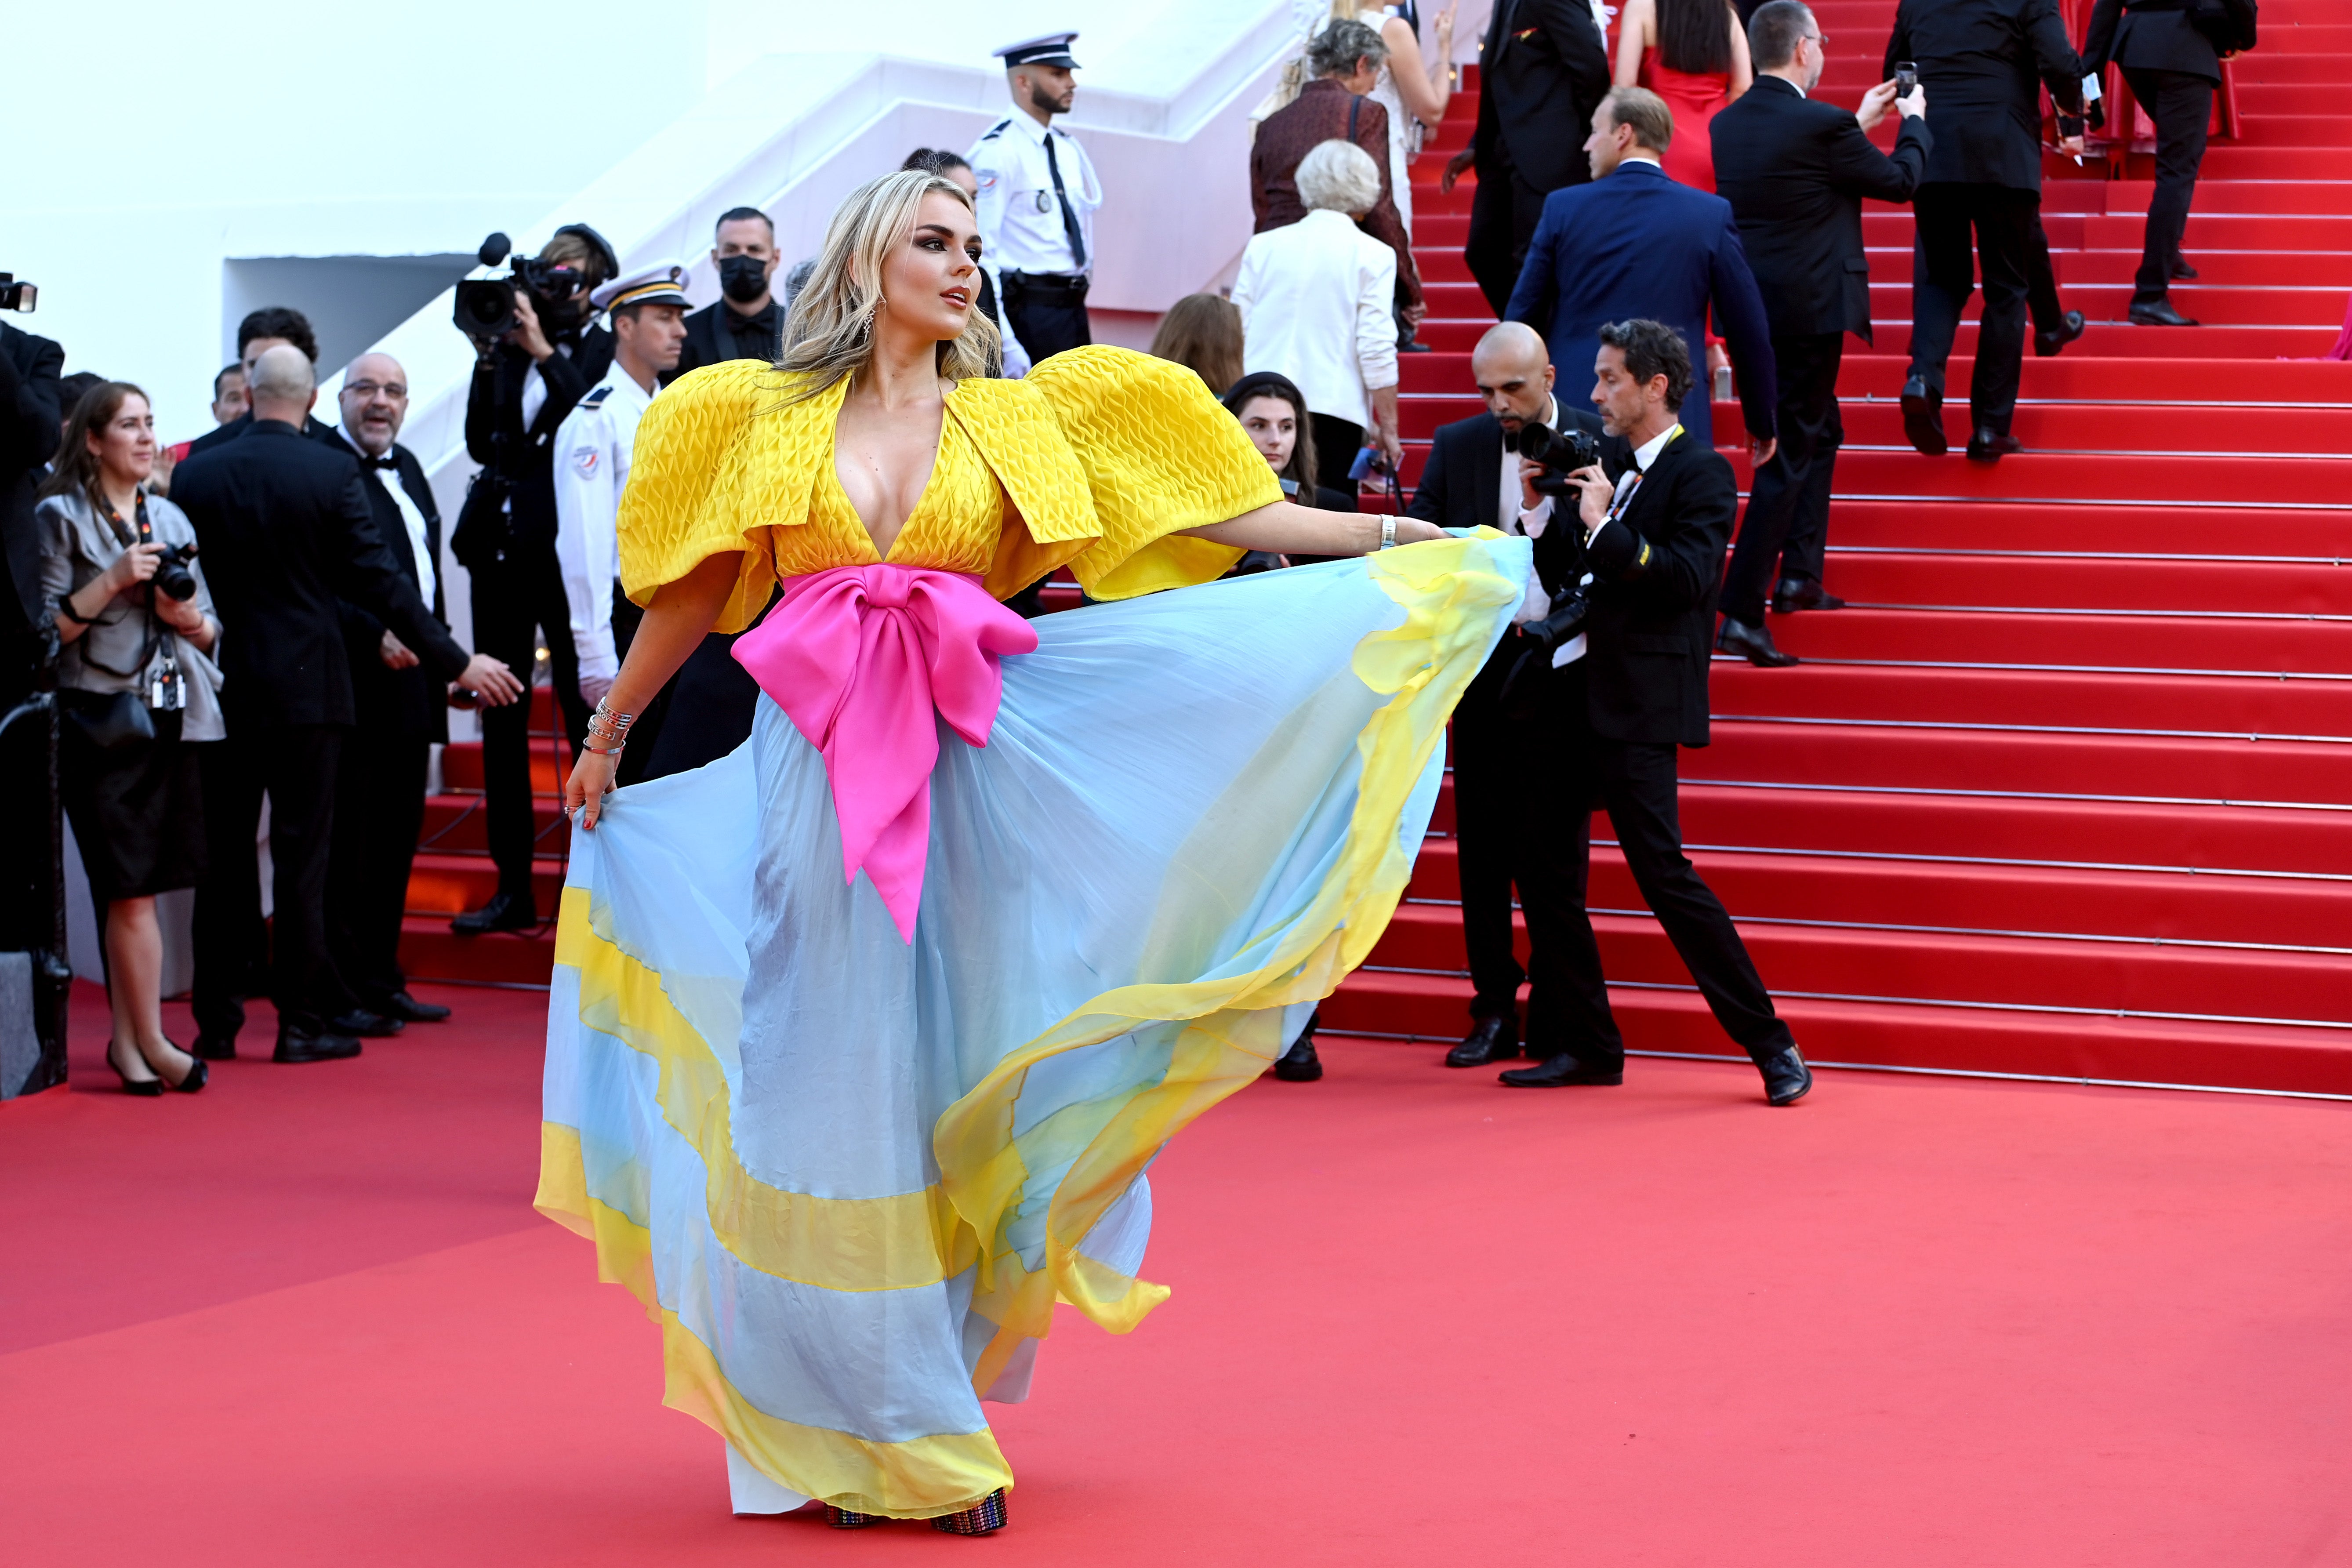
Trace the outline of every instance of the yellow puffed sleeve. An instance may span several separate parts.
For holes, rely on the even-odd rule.
[[[1093,597],[1113,600],[1215,579],[1240,559],[1243,550],[1199,539],[1171,537],[1181,531],[1220,522],[1283,499],[1278,480],[1235,420],[1189,368],[1130,351],[1098,345],[1062,353],[1038,364],[1022,383],[1043,396],[1087,485],[1099,538],[1069,563],[1072,573]]]
[[[817,422],[809,416],[824,404],[823,429],[828,435],[838,392],[791,405],[787,381],[764,362],[733,361],[698,369],[665,389],[651,402],[637,428],[629,479],[616,517],[623,589],[633,602],[644,606],[661,585],[678,580],[712,555],[740,551],[744,559],[736,586],[712,629],[731,632],[747,627],[765,607],[776,579],[768,530],[807,519],[808,478],[799,474],[797,507],[777,481],[808,466],[793,460],[792,435]]]

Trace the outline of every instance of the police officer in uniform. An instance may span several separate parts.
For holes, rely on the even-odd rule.
[[[991,270],[1010,331],[1033,362],[1092,341],[1085,305],[1094,252],[1093,216],[1102,199],[1098,180],[1084,150],[1067,132],[1053,127],[1053,116],[1067,112],[1075,97],[1071,32],[1050,35],[1002,47],[1015,112],[993,124],[968,153],[978,184],[978,224],[984,244],[983,265]]]

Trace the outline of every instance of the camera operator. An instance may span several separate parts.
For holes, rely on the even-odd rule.
[[[0,604],[0,712],[8,710],[32,689],[41,658],[42,631],[51,618],[40,585],[40,544],[34,521],[36,489],[58,443],[63,349],[55,342],[0,321],[0,561],[7,574],[7,595]]]
[[[259,357],[269,349],[282,345],[296,347],[315,367],[319,354],[315,335],[306,317],[299,311],[287,307],[266,307],[248,313],[240,322],[236,338],[239,392],[237,411],[210,431],[189,443],[180,460],[197,456],[243,437],[251,427],[253,417],[246,390]],[[334,429],[306,414],[302,422],[302,433],[315,439],[334,440]],[[221,416],[223,379],[230,374],[226,369],[215,380],[215,411],[216,419]]]
[[[1507,1060],[1519,1055],[1518,988],[1531,978],[1528,1037],[1539,1052],[1559,1034],[1560,990],[1570,983],[1563,955],[1569,944],[1590,938],[1579,922],[1581,886],[1562,886],[1558,813],[1528,809],[1528,781],[1539,776],[1551,750],[1543,700],[1557,652],[1507,633],[1464,694],[1453,716],[1454,814],[1464,938],[1474,984],[1471,1031],[1444,1058],[1449,1067],[1466,1068]],[[1454,529],[1490,526],[1534,537],[1538,583],[1528,610],[1549,615],[1552,597],[1574,586],[1564,574],[1573,561],[1573,524],[1553,524],[1554,497],[1534,487],[1551,472],[1518,454],[1539,444],[1527,434],[1533,426],[1601,438],[1603,422],[1588,409],[1563,405],[1554,395],[1554,374],[1542,337],[1524,323],[1506,322],[1488,330],[1471,355],[1471,371],[1487,412],[1439,427],[1408,514]],[[1523,970],[1514,954],[1512,905],[1514,884],[1528,923],[1530,962]]]
[[[163,953],[154,895],[194,885],[205,865],[205,834],[198,754],[224,737],[220,673],[208,658],[220,635],[201,569],[192,559],[197,537],[188,518],[173,502],[142,491],[156,456],[150,404],[140,388],[106,382],[84,396],[67,426],[38,508],[40,585],[63,646],[58,675],[64,714],[59,760],[63,796],[95,902],[103,911],[105,964],[113,1023],[107,1060],[129,1093],[145,1096],[203,1089],[208,1068],[164,1036],[160,1010]]]
[[[589,709],[581,693],[557,542],[552,442],[564,419],[609,370],[614,351],[612,334],[593,323],[589,294],[619,270],[614,251],[596,231],[576,223],[559,229],[531,263],[515,268],[511,327],[481,346],[465,416],[467,450],[484,467],[468,491],[449,545],[454,557],[468,570],[475,646],[519,670],[530,670],[538,646],[549,649],[552,689],[574,752],[584,742]],[[488,844],[499,875],[499,890],[482,909],[457,917],[451,929],[460,935],[527,929],[537,923],[531,882],[535,831],[529,755],[529,701],[482,714],[484,785]]]
[[[1573,891],[1579,939],[1562,944],[1570,984],[1562,989],[1563,1017],[1539,1039],[1531,1010],[1529,1047],[1539,1064],[1500,1075],[1514,1088],[1620,1084],[1624,1055],[1582,898],[1588,880],[1591,804],[1603,804],[1635,882],[1720,1023],[1759,1066],[1769,1104],[1789,1105],[1809,1090],[1812,1079],[1727,913],[1682,852],[1675,748],[1708,742],[1706,685],[1717,592],[1738,498],[1731,466],[1677,423],[1676,414],[1695,378],[1683,333],[1656,321],[1633,320],[1601,326],[1592,395],[1609,434],[1623,437],[1633,454],[1613,482],[1597,464],[1574,471],[1579,521],[1584,537],[1570,574],[1589,574],[1588,608],[1572,604],[1523,627],[1521,636],[1565,653],[1548,689],[1549,759],[1522,776],[1554,795],[1556,885]]]

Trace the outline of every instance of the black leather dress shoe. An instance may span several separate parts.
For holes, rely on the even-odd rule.
[[[1948,441],[1941,421],[1942,394],[1928,390],[1922,377],[1911,376],[1904,384],[1900,397],[1906,435],[1917,450],[1926,455],[1945,455],[1948,449]]]
[[[499,931],[517,931],[533,930],[539,923],[536,912],[529,901],[501,890],[494,895],[481,909],[453,918],[450,930],[457,935],[471,936]]]
[[[1843,598],[1827,593],[1821,584],[1799,578],[1782,578],[1775,585],[1771,606],[1773,613],[1783,615],[1811,610],[1833,610],[1845,607],[1846,602]]]
[[[2023,451],[2022,443],[2014,436],[1996,433],[1989,427],[1979,427],[1971,437],[1967,447],[1966,457],[1972,461],[1989,463],[1997,462],[2001,457]]]
[[[363,1049],[361,1041],[352,1037],[333,1034],[302,1035],[280,1033],[272,1058],[278,1064],[296,1065],[358,1057]]]
[[[1759,1063],[1769,1105],[1780,1107],[1792,1104],[1810,1091],[1813,1085],[1813,1075],[1803,1060],[1798,1048],[1793,1046]]]
[[[2069,344],[2079,339],[2086,329],[2086,321],[2082,311],[2068,310],[2063,313],[2062,329],[2052,331],[2037,331],[2034,336],[2034,352],[2038,357],[2054,357]]]
[[[1562,1053],[1527,1068],[1507,1070],[1499,1075],[1499,1082],[1507,1087],[1617,1086],[1622,1084],[1622,1067],[1610,1070],[1588,1066],[1571,1054]]]
[[[190,1048],[190,1053],[198,1058],[209,1061],[231,1060],[236,1058],[236,1037],[199,1033]]]
[[[2199,271],[2183,257],[2176,255],[2169,266],[2168,274],[2170,280],[2194,280],[2200,277]]]
[[[1507,1016],[1477,1018],[1471,1032],[1444,1056],[1444,1066],[1451,1068],[1475,1068],[1517,1058],[1520,1053],[1516,1017]]]
[[[1313,1032],[1303,1033],[1285,1055],[1274,1063],[1273,1073],[1277,1079],[1291,1082],[1309,1082],[1318,1080],[1325,1072],[1315,1047]]]
[[[1799,657],[1778,650],[1768,629],[1761,626],[1750,626],[1727,616],[1723,619],[1716,645],[1717,650],[1746,658],[1754,665],[1764,668],[1784,668],[1801,663]]]
[[[396,1037],[405,1028],[405,1021],[362,1008],[355,1008],[329,1019],[327,1027],[332,1035],[380,1038]]]
[[[403,990],[393,994],[375,1010],[392,1018],[413,1023],[436,1023],[445,1021],[451,1016],[451,1009],[445,1005],[420,1002]]]
[[[2200,323],[2183,315],[2167,299],[2146,303],[2135,302],[2129,307],[2128,319],[2134,325],[2194,327]]]

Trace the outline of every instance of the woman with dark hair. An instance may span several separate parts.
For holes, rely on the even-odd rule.
[[[1286,376],[1272,371],[1253,372],[1234,382],[1222,400],[1275,472],[1286,497],[1298,504],[1327,510],[1352,512],[1360,510],[1352,494],[1317,483],[1318,458],[1311,422],[1303,394]]]
[[[1016,378],[1025,374],[1033,363],[999,307],[999,295],[995,279],[996,265],[983,256],[977,308],[998,330],[1004,375]],[[919,171],[947,178],[976,201],[979,190],[977,178],[967,158],[946,149],[918,148],[902,162],[901,172]]]
[[[1710,192],[1716,190],[1710,129],[1712,119],[1720,109],[1747,91],[1754,79],[1747,37],[1737,10],[1724,0],[1627,0],[1620,17],[1613,86],[1645,86],[1664,99],[1674,116],[1674,135],[1661,160],[1664,172],[1678,182]]]
[[[1149,352],[1155,357],[1183,364],[1199,374],[1213,396],[1234,384],[1243,375],[1244,337],[1241,314],[1231,300],[1218,294],[1202,293],[1181,298],[1166,313],[1157,328]]]
[[[41,548],[40,584],[59,634],[58,687],[65,713],[61,755],[63,795],[95,903],[104,910],[104,952],[113,1026],[106,1059],[129,1093],[196,1092],[206,1083],[208,1067],[164,1037],[161,1016],[162,944],[154,895],[194,885],[204,868],[205,837],[196,744],[226,737],[217,691],[222,677],[208,657],[219,633],[200,567],[187,558],[196,540],[192,523],[172,501],[143,491],[157,453],[149,401],[136,385],[109,381],[89,390],[68,420],[35,516]]]

